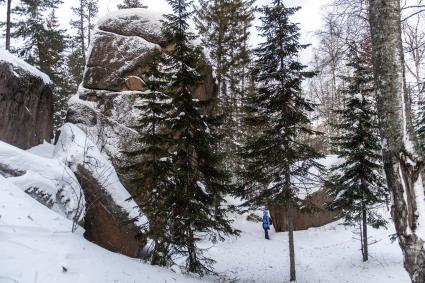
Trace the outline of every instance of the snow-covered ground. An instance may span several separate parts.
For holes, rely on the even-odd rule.
[[[169,282],[210,282],[206,279],[198,280],[173,273],[167,270],[146,265],[134,259],[107,251],[85,240],[80,229],[74,234],[70,232],[71,222],[53,211],[48,209],[31,198],[0,175],[0,283],[16,282],[25,283],[29,282],[56,283],[76,282],[83,283],[112,282],[144,283]],[[312,229],[295,233],[298,283],[312,283],[317,282],[338,283],[345,282],[360,283],[393,282],[401,283],[410,281],[402,266],[402,255],[397,243],[391,244],[388,235],[393,231],[379,230],[370,230],[372,237],[380,242],[370,247],[371,258],[368,263],[362,263],[358,241],[354,239],[351,230],[336,224],[332,224],[325,227]],[[287,233],[271,233],[271,241],[264,240],[260,224],[247,221],[245,216],[235,216],[235,226],[243,231],[241,237],[236,239],[230,239],[210,249],[209,253],[217,262],[216,269],[229,279],[237,279],[237,282],[288,282]]]
[[[245,215],[232,215],[236,228],[242,231],[240,238],[231,238],[210,248],[208,254],[217,261],[216,271],[222,274],[219,278],[194,278],[174,273],[168,270],[147,265],[137,260],[118,254],[110,252],[84,239],[81,227],[76,233],[71,233],[72,224],[63,213],[49,209],[30,197],[24,191],[19,177],[4,177],[0,175],[0,283],[18,282],[23,283],[64,283],[68,282],[89,283],[110,283],[202,282],[252,282],[261,283],[288,282],[289,267],[287,241],[287,233],[276,233],[271,231],[271,241],[264,240],[261,224],[247,221]],[[317,282],[336,283],[374,283],[378,282],[393,283],[406,283],[411,282],[402,265],[402,254],[397,242],[392,244],[388,236],[395,232],[391,222],[388,229],[377,230],[370,228],[371,241],[378,241],[370,247],[370,260],[366,263],[361,262],[360,244],[350,229],[334,223],[321,228],[315,228],[295,233],[297,271],[298,283],[313,283]],[[41,145],[26,152],[0,142],[0,157],[3,162],[14,168],[38,174],[36,180],[54,180],[67,162],[79,160],[79,156],[75,150],[62,148],[69,154],[64,155],[56,148],[48,144]],[[73,143],[81,146],[77,132],[74,128]],[[95,155],[100,158],[100,153],[93,151],[88,155]],[[117,191],[122,185],[109,188]],[[27,178],[25,184],[34,179]],[[66,156],[66,160],[57,157]]]
[[[344,227],[338,223],[334,223],[318,228],[313,228],[308,230],[295,232],[297,283],[314,283],[318,282],[329,283],[406,283],[411,282],[407,273],[403,267],[402,253],[397,241],[392,243],[388,237],[394,232],[393,223],[389,224],[389,230],[382,229],[378,230],[369,227],[370,241],[379,241],[370,246],[370,260],[363,264],[360,248],[360,243],[357,236],[353,234],[352,229]],[[289,282],[289,265],[287,233],[275,233],[273,227],[270,233],[271,241],[264,240],[264,233],[260,223],[254,223],[246,220],[246,215],[237,215],[235,219],[235,227],[242,231],[241,237],[236,239],[230,239],[210,249],[209,253],[217,261],[216,270],[225,274],[229,278],[237,279],[237,282],[273,283],[284,282]]]

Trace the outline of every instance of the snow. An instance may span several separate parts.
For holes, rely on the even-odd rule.
[[[8,144],[0,141],[0,165],[5,166],[11,170],[22,172],[23,176],[11,176],[7,179],[23,191],[33,192],[38,191],[38,193],[47,194],[49,200],[53,205],[52,209],[64,216],[71,219],[82,211],[84,212],[84,196],[80,196],[81,188],[73,172],[63,163],[53,159],[39,156],[29,151],[25,151]],[[39,146],[34,151],[43,152],[44,155],[47,155],[45,148],[51,151],[52,147],[45,144]],[[81,213],[79,220],[85,215]]]
[[[414,190],[416,199],[417,209],[416,214],[417,212],[417,224],[416,233],[421,239],[425,239],[425,197],[422,179],[422,177],[420,173],[418,178],[414,184]]]
[[[74,168],[79,164],[84,164],[98,179],[100,171],[110,171],[104,187],[115,200],[128,210],[135,209],[124,200],[128,197],[109,161],[104,158],[96,147],[76,125],[66,124],[61,130],[61,136],[56,146],[45,143],[26,151],[21,150],[0,141],[0,162],[21,170],[27,170],[23,176],[5,178],[0,175],[0,257],[2,261],[0,271],[0,283],[17,282],[24,283],[41,282],[45,283],[138,282],[177,282],[181,283],[198,282],[236,282],[273,283],[289,281],[288,234],[270,231],[271,241],[265,240],[260,222],[247,221],[247,214],[232,213],[229,218],[234,220],[235,228],[241,230],[241,237],[231,237],[214,245],[207,241],[200,243],[208,249],[206,256],[216,259],[215,270],[220,273],[219,277],[211,276],[199,279],[174,273],[167,269],[149,266],[137,260],[115,253],[110,252],[83,239],[83,228],[78,228],[75,234],[71,232],[72,223],[59,212],[49,209],[32,198],[22,190],[21,182],[25,184],[31,180],[46,182],[50,179],[54,180],[55,175],[66,164]],[[298,283],[324,282],[329,283],[373,283],[377,282],[394,283],[407,283],[411,281],[403,266],[403,258],[401,250],[397,242],[391,243],[389,236],[395,233],[393,225],[389,223],[389,230],[369,228],[370,242],[378,241],[370,247],[370,261],[362,263],[359,241],[350,229],[337,222],[323,227],[295,232],[296,264]],[[322,165],[329,166],[340,160],[335,156],[329,156],[323,160]],[[228,203],[238,205],[237,200],[229,198]],[[261,217],[262,211],[257,210],[256,214]],[[389,218],[388,212],[384,211],[384,215]],[[97,167],[92,167],[94,160]]]
[[[75,125],[68,123],[58,129],[61,133],[54,151],[53,156],[57,159],[70,166],[75,172],[79,165],[83,166],[92,173],[94,178],[101,184],[107,193],[111,196],[115,203],[128,213],[130,219],[138,219],[136,223],[141,227],[145,227],[148,221],[136,204],[120,181],[116,172],[110,161],[103,156],[96,145],[92,142],[90,138],[85,132]]]
[[[33,66],[32,66],[16,56],[10,53],[6,50],[0,48],[0,61],[8,62],[9,63],[13,65],[14,67],[23,69],[25,71],[33,75],[42,79],[45,84],[52,84],[52,82],[48,76]],[[16,72],[15,73],[17,76]]]
[[[220,278],[210,277],[199,280],[174,273],[165,269],[149,266],[131,258],[110,252],[83,239],[81,229],[75,233],[70,232],[70,221],[43,206],[24,193],[6,179],[0,176],[0,257],[2,261],[0,272],[0,282],[5,283],[13,282],[28,283],[36,282],[51,283],[86,283],[99,282],[112,283],[119,282],[138,283],[177,282],[181,283],[200,282],[237,282],[268,283],[289,282],[289,268],[287,242],[287,233],[270,232],[271,241],[264,240],[261,223],[246,221],[246,214],[242,215],[232,214],[231,218],[235,220],[235,227],[242,231],[240,238],[231,238],[210,248],[207,255],[216,260],[215,270],[221,273]],[[378,242],[370,247],[370,261],[363,264],[359,247],[359,241],[353,238],[351,230],[337,223],[333,223],[324,227],[295,232],[296,262],[298,283],[313,283],[317,282],[332,283],[373,283],[377,282],[394,283],[407,283],[411,281],[403,268],[401,251],[397,243],[391,243],[388,236],[395,232],[392,226],[387,230],[370,229],[370,237]],[[258,216],[263,212],[257,211]]]
[[[392,243],[388,237],[396,231],[390,221],[389,230],[382,229],[377,230],[370,227],[368,231],[372,240],[379,241],[375,244],[369,246],[370,258],[368,262],[363,263],[360,248],[360,242],[352,232],[351,228],[346,227],[337,222],[318,228],[295,232],[295,253],[297,277],[297,283],[314,283],[318,282],[329,283],[374,283],[378,282],[393,283],[406,283],[411,282],[407,273],[403,267],[403,258],[401,250],[397,242]],[[242,231],[240,238],[231,238],[211,248],[208,253],[217,263],[215,267],[217,272],[223,273],[227,278],[235,279],[235,282],[270,283],[289,282],[288,233],[277,233],[271,228],[270,233],[271,241],[264,240],[264,233],[260,223],[256,223],[246,220],[246,214],[242,215],[233,215],[236,228]],[[258,211],[256,215],[261,216],[263,211]]]
[[[76,233],[70,233],[71,222],[35,201],[7,180],[0,175],[0,256],[1,260],[0,277],[0,283],[7,283],[11,282],[28,283],[38,282],[47,283],[101,283],[130,283],[141,282],[157,283],[172,282],[191,283],[200,282],[195,279],[175,274],[170,271],[161,268],[149,266],[131,258],[110,252],[87,241],[83,238],[81,229]]]
[[[117,19],[124,19],[137,18],[142,19],[147,21],[145,25],[149,30],[155,34],[160,34],[162,25],[161,21],[163,17],[161,12],[152,9],[138,8],[134,8],[132,9],[124,9],[113,11],[109,13],[103,17],[98,20],[97,26],[100,26],[109,21]]]

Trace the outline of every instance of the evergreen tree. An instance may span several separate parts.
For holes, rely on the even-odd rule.
[[[54,128],[61,126],[65,118],[68,97],[74,90],[69,79],[69,71],[65,61],[68,39],[65,35],[65,30],[61,30],[55,12],[58,5],[62,3],[60,0],[43,0],[41,1],[21,1],[19,5],[15,7],[14,12],[18,17],[19,21],[14,23],[12,36],[22,42],[22,46],[18,46],[13,50],[21,57],[29,63],[37,67],[51,78],[54,97]]]
[[[140,94],[142,103],[136,107],[140,108],[141,112],[136,129],[139,134],[139,141],[142,146],[140,149],[126,152],[126,155],[139,161],[125,169],[134,175],[133,181],[138,187],[137,194],[134,196],[143,209],[150,222],[148,236],[154,243],[153,250],[148,260],[151,264],[164,266],[172,263],[172,257],[170,243],[172,243],[171,230],[171,211],[168,209],[174,205],[173,194],[173,177],[172,179],[173,158],[170,149],[173,142],[172,132],[166,128],[169,126],[167,122],[170,118],[170,114],[173,109],[171,102],[171,97],[163,93],[166,83],[162,69],[162,60],[161,53],[158,51],[153,57],[151,63],[147,66],[149,71],[146,75],[146,85],[149,90]]]
[[[16,52],[29,63],[38,67],[49,75],[52,73],[52,67],[57,59],[56,54],[64,50],[64,45],[59,42],[61,37],[63,39],[63,30],[59,30],[57,27],[47,26],[48,21],[47,12],[58,7],[62,2],[61,0],[42,0],[38,1],[21,1],[19,5],[14,8],[14,12],[20,20],[13,24],[14,30],[12,37],[22,40],[22,46],[20,46],[14,50]],[[58,19],[51,19],[51,21],[55,21]],[[51,45],[52,42],[56,45]]]
[[[48,54],[47,59],[43,64],[45,66],[43,70],[51,79],[53,83],[54,103],[54,130],[62,126],[65,121],[67,110],[67,104],[69,97],[77,90],[73,84],[69,74],[69,69],[66,63],[66,55],[68,44],[68,39],[70,38],[64,36],[65,30],[60,29],[60,25],[56,16],[54,8],[49,15],[46,24],[48,33],[46,35],[46,46],[42,46],[42,51],[47,54]]]
[[[254,19],[254,9],[253,5],[255,1],[251,0],[221,0],[209,1],[201,0],[197,12],[197,17],[195,21],[204,46],[209,50],[209,56],[216,73],[219,92],[220,104],[219,109],[225,116],[225,122],[222,127],[223,135],[225,136],[222,145],[226,153],[226,165],[232,172],[238,172],[241,163],[236,153],[238,146],[242,141],[243,130],[241,126],[242,106],[248,88],[249,72],[248,66],[251,61],[251,51],[248,42],[250,33],[249,31]]]
[[[195,35],[189,32],[189,20],[192,14],[190,10],[191,2],[183,0],[168,0],[174,12],[164,16],[162,32],[169,46],[173,44],[174,48],[156,57],[156,66],[150,66],[146,81],[151,90],[143,95],[143,108],[145,113],[141,115],[139,133],[143,148],[130,154],[142,160],[131,167],[136,170],[135,179],[141,187],[140,191],[145,201],[143,207],[150,219],[150,236],[156,244],[151,259],[151,264],[172,265],[176,257],[186,257],[186,270],[200,274],[211,272],[213,260],[205,257],[204,250],[197,244],[202,238],[213,241],[224,240],[223,236],[238,234],[231,226],[226,214],[227,210],[223,205],[223,196],[230,191],[229,175],[222,167],[222,156],[214,151],[221,137],[217,133],[217,128],[220,124],[220,117],[211,111],[215,98],[201,101],[193,97],[191,91],[203,81],[202,64],[205,60],[202,56],[202,50],[192,45]]]
[[[143,5],[140,0],[124,0],[122,4],[117,5],[118,9],[122,9],[139,8],[147,8],[147,6]]]
[[[387,193],[382,176],[382,159],[380,143],[378,136],[377,115],[374,102],[374,80],[370,52],[365,42],[361,51],[353,44],[350,51],[348,66],[353,70],[353,74],[342,78],[346,85],[342,92],[344,99],[344,109],[336,112],[340,115],[340,122],[337,126],[342,135],[334,138],[335,144],[339,149],[336,154],[345,161],[332,168],[331,183],[329,190],[332,201],[327,205],[331,209],[337,211],[344,218],[347,225],[360,225],[363,261],[368,261],[368,243],[367,224],[372,225],[375,229],[385,225],[386,221],[373,209],[378,205],[384,203],[387,198]]]
[[[319,180],[317,174],[313,174],[313,170],[323,170],[322,166],[315,161],[320,155],[312,148],[304,143],[300,137],[315,134],[309,127],[311,122],[307,114],[313,111],[314,106],[302,96],[301,85],[303,80],[315,74],[304,71],[305,67],[299,61],[298,51],[307,47],[299,43],[299,27],[288,19],[300,8],[288,8],[284,6],[281,0],[273,0],[271,4],[260,9],[262,23],[259,29],[260,33],[265,40],[255,51],[256,57],[254,71],[257,88],[256,93],[251,95],[248,99],[246,124],[253,129],[254,135],[250,137],[242,149],[242,156],[245,162],[244,187],[243,193],[248,205],[256,207],[278,205],[286,208],[285,214],[288,225],[290,264],[290,281],[296,281],[293,223],[291,212],[294,208],[302,207],[306,204],[299,195]]]
[[[75,86],[77,86],[81,83],[84,69],[86,62],[86,53],[91,40],[91,32],[94,27],[94,19],[98,13],[98,0],[79,0],[78,7],[73,7],[72,11],[76,18],[77,19],[71,20],[70,25],[77,31],[77,35],[74,38],[73,43],[72,50],[69,55],[68,61],[71,71],[72,78],[74,81]]]
[[[425,154],[425,102],[419,102],[418,116],[415,124],[416,133],[418,140],[418,150],[421,154],[423,157]]]

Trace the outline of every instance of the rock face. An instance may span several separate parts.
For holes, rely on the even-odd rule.
[[[67,120],[72,127],[79,127],[99,152],[97,156],[101,155],[112,162],[116,169],[129,163],[122,151],[131,147],[138,146],[136,140],[137,134],[133,128],[141,111],[137,107],[146,88],[145,84],[147,67],[151,62],[153,53],[166,48],[160,36],[161,16],[155,16],[151,11],[144,9],[127,9],[111,13],[100,20],[94,33],[91,49],[87,56],[87,64],[83,79],[83,83],[77,94],[70,99]],[[122,219],[128,220],[127,216],[112,202],[110,196],[116,197],[114,188],[107,189],[108,195],[103,189],[99,176],[93,175],[94,167],[91,175],[80,167],[75,172],[81,183],[87,202],[88,209],[85,221],[86,237],[90,240],[112,251],[121,253],[134,257],[138,255],[146,240],[139,225],[120,225]],[[201,100],[206,100],[216,95],[216,87],[212,73],[212,69],[206,64],[205,83],[193,90],[193,96]],[[112,183],[124,184],[125,188],[120,186],[120,190],[124,189],[130,195],[135,189],[124,174],[117,174],[119,178]],[[67,133],[69,139],[68,144],[73,140],[72,133],[80,132],[75,129]],[[57,143],[64,139],[64,126]],[[80,143],[85,144],[84,139]]]
[[[29,65],[9,53],[1,50],[0,55],[0,140],[24,149],[40,144],[45,140],[49,141],[52,137],[53,125],[53,97],[48,78]]]
[[[140,231],[138,227],[129,221],[129,217],[113,200],[103,189],[101,184],[92,176],[91,172],[79,165],[76,174],[81,185],[84,189],[84,193],[88,209],[87,209],[84,223],[84,227],[86,231],[84,235],[86,239],[99,245],[111,251],[120,253],[132,257],[138,257],[143,248],[146,244],[146,239]]]
[[[294,230],[303,230],[315,227],[319,227],[331,223],[337,219],[337,213],[329,211],[324,207],[326,202],[328,198],[325,190],[319,190],[311,195],[311,203],[318,209],[313,212],[304,213],[297,209],[292,210]],[[286,213],[286,207],[274,206],[270,208],[270,213],[273,220],[273,224],[274,228],[277,232],[281,232],[288,231],[288,224],[285,217]]]
[[[100,150],[110,157],[115,165],[120,165],[125,157],[120,153],[123,149],[134,144],[136,135],[133,129],[140,111],[134,106],[138,104],[140,94],[146,90],[145,86],[147,66],[151,63],[153,53],[158,50],[165,50],[170,46],[165,46],[161,36],[161,16],[147,9],[126,9],[111,13],[100,20],[94,33],[91,49],[87,57],[87,64],[83,79],[83,83],[77,94],[70,100],[67,121],[83,128],[91,135],[92,140],[96,142]],[[212,68],[205,63],[204,83],[193,90],[193,96],[201,100],[206,100],[217,95],[216,85],[212,73]]]
[[[143,235],[149,223],[126,189],[121,183],[111,162],[101,153],[90,137],[81,129],[75,125],[67,123],[60,128],[60,134],[52,156],[68,165],[74,172],[77,177],[82,189],[86,203],[85,218],[84,217],[85,238],[107,249],[133,257],[137,257],[147,241]]]

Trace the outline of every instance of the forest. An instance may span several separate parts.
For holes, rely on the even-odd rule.
[[[0,0],[0,283],[19,282],[255,282],[331,282],[399,282],[425,283],[425,183],[423,179],[425,151],[425,0],[46,0]]]

